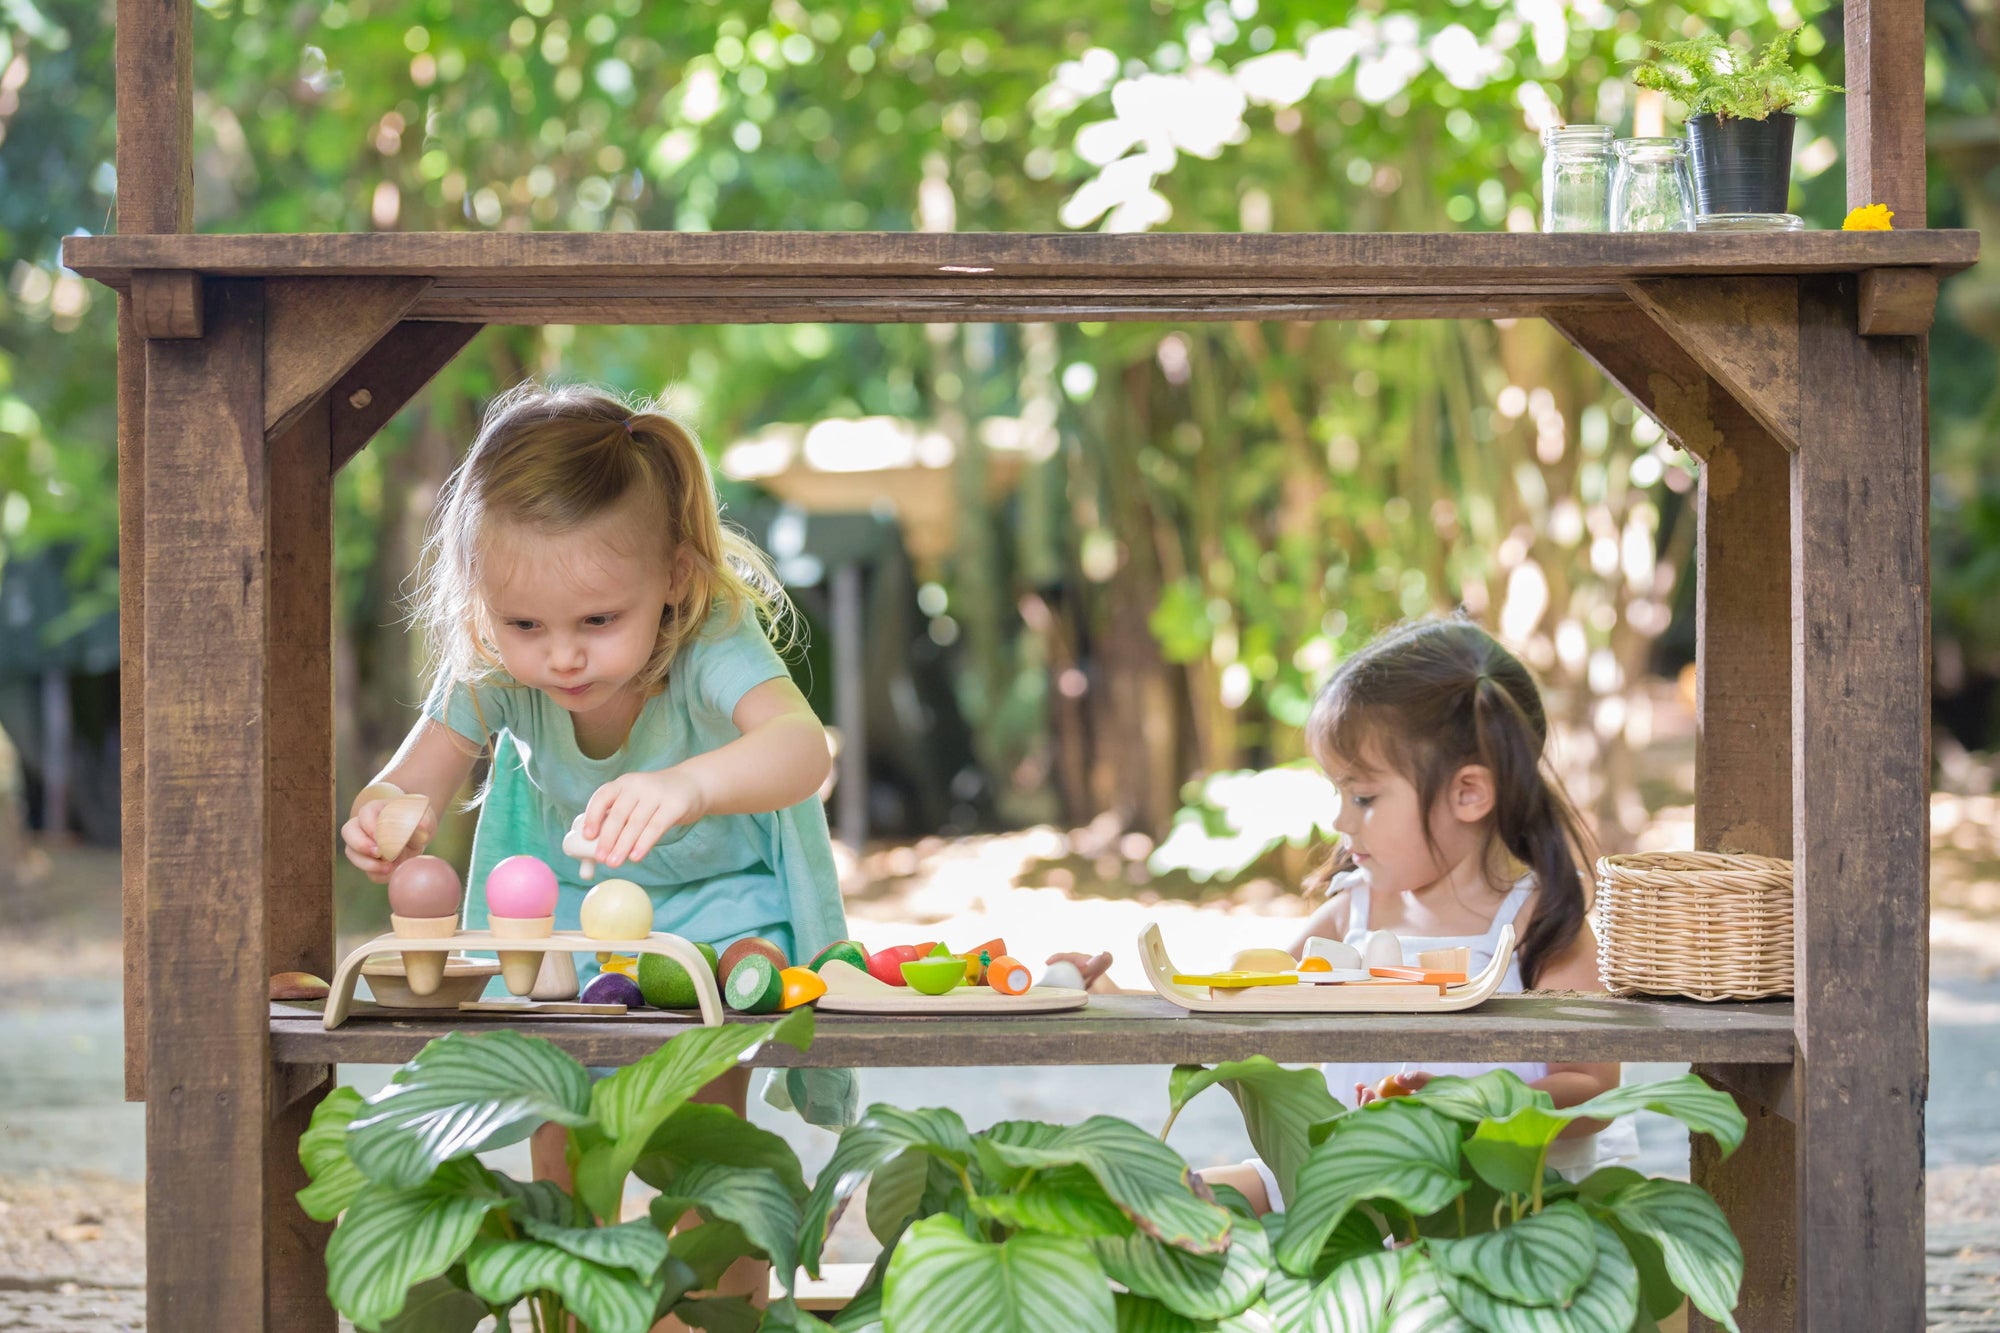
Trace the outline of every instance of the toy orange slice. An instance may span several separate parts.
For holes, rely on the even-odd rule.
[[[818,999],[827,992],[827,983],[822,977],[807,967],[789,967],[780,971],[781,993],[779,1010],[790,1010]]]

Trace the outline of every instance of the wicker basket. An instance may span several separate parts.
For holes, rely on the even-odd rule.
[[[1683,996],[1704,1001],[1753,999],[1793,994],[1793,885],[1791,861],[1756,856],[1690,852],[1666,852],[1606,856],[1597,862],[1598,890],[1595,908],[1600,978],[1611,993]]]

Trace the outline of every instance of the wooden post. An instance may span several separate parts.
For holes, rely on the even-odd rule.
[[[1927,226],[1925,142],[1924,59],[1925,24],[1923,0],[1844,0],[1847,191],[1849,208],[1875,203],[1885,204],[1895,213],[1894,226],[1900,230]]]
[[[265,863],[266,972],[301,970],[330,978],[334,966],[333,859],[328,837],[335,826],[334,757],[332,466],[330,400],[323,394],[269,443],[267,635],[270,647],[265,662],[267,797]],[[321,1067],[302,1095],[292,1095],[298,1069],[282,1096],[274,1096],[266,1135],[265,1225],[268,1329],[333,1332],[338,1318],[327,1298],[324,1250],[332,1228],[307,1218],[293,1196],[308,1183],[298,1158],[297,1142],[332,1083],[332,1067]]]
[[[125,1086],[127,1100],[143,1100],[145,1085],[145,719],[139,674],[143,660],[144,492],[145,340],[137,331],[129,297],[119,297],[117,350],[120,601],[121,892],[124,941]],[[117,228],[124,234],[192,231],[192,0],[118,0],[114,36],[116,126]]]
[[[1858,336],[1856,278],[1842,275],[1801,279],[1800,364],[1814,368],[1812,391],[1800,394],[1800,447],[1792,466],[1793,785],[1796,905],[1801,1328],[1920,1328],[1925,1315],[1923,1121],[1927,1081],[1928,763],[1928,461],[1923,344],[1916,338]]]
[[[267,783],[267,486],[262,384],[263,306],[259,282],[209,283],[204,338],[151,342],[147,349],[144,705],[146,710],[147,1100],[147,1327],[155,1333],[256,1329],[265,1322],[266,1125],[271,1087],[265,898]],[[324,829],[313,845],[326,855]]]

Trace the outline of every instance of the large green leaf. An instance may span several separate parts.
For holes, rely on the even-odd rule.
[[[399,1314],[412,1287],[446,1273],[471,1245],[486,1215],[502,1203],[497,1195],[472,1193],[453,1181],[407,1188],[372,1184],[350,1203],[327,1245],[328,1296],[336,1307],[358,1325],[373,1326]]]
[[[312,1183],[295,1195],[302,1209],[317,1222],[333,1221],[369,1183],[347,1152],[347,1133],[350,1122],[364,1105],[358,1089],[340,1086],[327,1095],[315,1109],[310,1123],[300,1140],[298,1156]]]
[[[632,1170],[637,1177],[658,1189],[677,1170],[698,1162],[710,1161],[736,1166],[765,1168],[776,1173],[794,1199],[802,1202],[809,1192],[795,1151],[781,1136],[749,1122],[724,1105],[689,1101],[671,1113],[656,1129]]]
[[[946,1326],[956,1333],[1116,1333],[1115,1308],[1107,1279],[1087,1243],[1029,1233],[996,1244],[972,1239],[955,1219],[934,1216],[917,1222],[906,1231],[888,1266],[883,1297],[884,1333],[930,1333]]]
[[[1441,1076],[1431,1079],[1423,1089],[1411,1095],[1412,1099],[1457,1121],[1475,1124],[1487,1119],[1503,1119],[1530,1105],[1553,1110],[1553,1100],[1547,1091],[1531,1087],[1512,1070],[1494,1069],[1473,1077]]]
[[[1589,1278],[1596,1265],[1592,1220],[1578,1203],[1564,1200],[1507,1227],[1462,1240],[1431,1240],[1429,1250],[1437,1264],[1448,1274],[1475,1282],[1499,1298],[1523,1305],[1565,1305]]]
[[[520,1182],[502,1173],[490,1172],[487,1179],[507,1202],[509,1214],[519,1222],[531,1220],[559,1227],[583,1227],[590,1224],[590,1215],[566,1189],[552,1181],[538,1180]]]
[[[882,1285],[872,1281],[861,1288],[833,1319],[833,1327],[840,1333],[882,1333]]]
[[[1564,1114],[1526,1105],[1505,1118],[1485,1120],[1463,1144],[1464,1157],[1480,1178],[1503,1193],[1530,1195],[1543,1176],[1549,1147],[1571,1122]]]
[[[972,1212],[1014,1228],[1036,1231],[1056,1236],[1086,1239],[1131,1237],[1137,1229],[1128,1215],[1106,1192],[1093,1174],[1083,1166],[1063,1166],[1031,1174],[1009,1194],[974,1195],[968,1200]]]
[[[520,1225],[527,1236],[604,1267],[624,1270],[642,1281],[651,1281],[669,1257],[668,1236],[650,1221],[638,1221],[611,1226],[571,1226],[553,1225],[527,1217]]]
[[[1492,1333],[1629,1333],[1639,1313],[1637,1270],[1615,1232],[1601,1222],[1593,1222],[1592,1235],[1596,1263],[1590,1276],[1567,1306],[1535,1306],[1518,1304],[1496,1297],[1480,1284],[1439,1269],[1439,1279],[1453,1307],[1469,1322]]]
[[[1153,1299],[1119,1291],[1113,1295],[1117,1333],[1213,1333],[1216,1327],[1214,1320],[1194,1320]]]
[[[730,1266],[740,1259],[754,1255],[757,1249],[734,1223],[723,1221],[710,1221],[676,1231],[669,1237],[669,1250],[674,1259],[688,1270],[690,1277],[681,1287],[683,1291],[711,1289],[716,1285]]]
[[[1315,1284],[1312,1278],[1290,1274],[1275,1266],[1267,1278],[1263,1302],[1278,1333],[1307,1333],[1311,1300]]]
[[[402,1312],[371,1329],[371,1333],[472,1333],[491,1313],[486,1302],[442,1276],[420,1283],[408,1292]]]
[[[1313,1288],[1306,1307],[1308,1333],[1375,1333],[1387,1323],[1390,1303],[1400,1286],[1404,1260],[1398,1252],[1379,1249],[1374,1253],[1344,1261]]]
[[[906,1149],[875,1171],[869,1181],[866,1196],[866,1220],[877,1241],[885,1245],[892,1243],[917,1213],[930,1179],[934,1158],[922,1150]]]
[[[1063,1126],[1034,1146],[1002,1141],[993,1131],[983,1137],[997,1155],[1014,1167],[1047,1168],[1070,1165],[1086,1167],[1141,1231],[1169,1244],[1192,1250],[1219,1251],[1225,1246],[1232,1219],[1227,1210],[1198,1197],[1190,1186],[1191,1170],[1177,1153],[1129,1122],[1111,1116],[1094,1116],[1078,1124]]]
[[[559,1295],[568,1309],[586,1322],[593,1333],[647,1333],[653,1324],[661,1293],[657,1283],[640,1280],[627,1271],[595,1263],[556,1245],[538,1241],[501,1241],[482,1244],[466,1266],[471,1290],[495,1305],[508,1304],[531,1292],[550,1291]]]
[[[579,1063],[544,1039],[501,1030],[476,1034],[455,1032],[427,1044],[349,1123],[347,1149],[356,1166],[371,1179],[387,1185],[414,1187],[429,1179],[441,1163],[522,1140],[546,1120],[573,1126],[587,1121],[591,1095],[588,1075]]]
[[[704,1217],[735,1223],[748,1241],[769,1258],[784,1290],[790,1292],[796,1271],[800,1209],[780,1178],[772,1171],[754,1167],[735,1167],[704,1161],[677,1173],[651,1205],[653,1219],[659,1231],[669,1230],[689,1207],[699,1208]]]
[[[974,1153],[972,1138],[956,1113],[945,1109],[904,1110],[880,1104],[870,1107],[860,1120],[843,1132],[828,1163],[820,1173],[801,1213],[800,1262],[814,1277],[818,1277],[820,1255],[836,1209],[877,1170],[910,1148],[939,1157],[962,1169]]]
[[[1355,1205],[1365,1200],[1389,1201],[1419,1216],[1443,1207],[1467,1187],[1458,1174],[1460,1135],[1457,1123],[1425,1107],[1397,1099],[1382,1110],[1346,1116],[1336,1122],[1330,1135],[1313,1150],[1302,1170],[1276,1250],[1277,1261],[1291,1273],[1309,1274],[1327,1240]]]
[[[1734,1314],[1743,1274],[1743,1252],[1720,1208],[1706,1192],[1693,1184],[1669,1180],[1648,1180],[1623,1189],[1608,1201],[1607,1207],[1621,1224],[1652,1239],[1660,1247],[1668,1274],[1699,1310],[1728,1329],[1735,1330]]]
[[[763,1312],[743,1296],[703,1296],[680,1300],[673,1305],[672,1314],[689,1327],[702,1329],[710,1333],[756,1333],[763,1323]]]
[[[1402,1282],[1393,1302],[1389,1319],[1382,1327],[1381,1333],[1480,1333],[1451,1306],[1443,1286],[1443,1275],[1423,1247],[1413,1247],[1403,1251],[1404,1263]]]
[[[1221,1083],[1239,1105],[1251,1143],[1277,1179],[1282,1195],[1289,1200],[1298,1172],[1310,1150],[1310,1126],[1340,1114],[1341,1105],[1328,1090],[1324,1074],[1317,1067],[1285,1068],[1260,1055],[1207,1067],[1196,1065],[1176,1066],[1169,1078],[1170,1113],[1176,1117],[1189,1100],[1209,1087]]]
[[[1191,1252],[1139,1234],[1094,1242],[1097,1255],[1110,1277],[1138,1294],[1157,1300],[1176,1312],[1194,1319],[1220,1319],[1246,1310],[1261,1294],[1272,1264],[1270,1240],[1259,1222],[1238,1218],[1232,1226],[1228,1248],[1221,1254]]]
[[[1731,1096],[1706,1084],[1699,1076],[1691,1073],[1668,1080],[1621,1086],[1559,1113],[1573,1119],[1586,1118],[1607,1120],[1644,1109],[1676,1119],[1693,1132],[1705,1133],[1713,1137],[1726,1157],[1740,1145],[1747,1129],[1747,1121]]]
[[[590,1093],[589,1112],[606,1139],[585,1149],[576,1166],[577,1193],[598,1218],[617,1217],[627,1175],[646,1152],[656,1131],[698,1091],[771,1040],[781,1040],[804,1051],[813,1037],[812,1009],[803,1006],[776,1023],[747,1024],[737,1023],[687,1030],[644,1058],[597,1083]]]
[[[787,1298],[771,1302],[759,1327],[760,1333],[832,1333],[832,1326],[811,1312],[801,1309],[792,1298]]]

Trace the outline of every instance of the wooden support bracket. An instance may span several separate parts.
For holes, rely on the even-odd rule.
[[[1787,1121],[1797,1121],[1797,1111],[1792,1065],[1699,1064],[1693,1070],[1707,1081]]]
[[[1787,451],[1798,449],[1800,365],[1798,318],[1798,279],[1787,277],[1746,277],[1726,279],[1646,279],[1625,284],[1633,300],[1696,362],[1735,398]]]
[[[1545,319],[1660,426],[1682,450],[1704,461],[1736,431],[1745,415],[1727,392],[1652,318],[1639,309],[1580,306],[1546,310]]]
[[[193,271],[173,270],[169,271],[137,271],[132,274],[130,301],[139,332],[148,339],[197,339],[204,335],[202,274]]]
[[[264,280],[266,312],[264,421],[267,438],[275,438],[387,335],[432,283],[425,277],[345,277],[341,278],[276,278]]]
[[[1864,336],[1923,336],[1933,324],[1940,280],[1934,270],[1920,268],[1867,269],[1859,275],[1858,304],[1858,330]]]
[[[480,324],[404,320],[393,328],[339,379],[332,392],[332,470],[338,471],[485,326]]]

